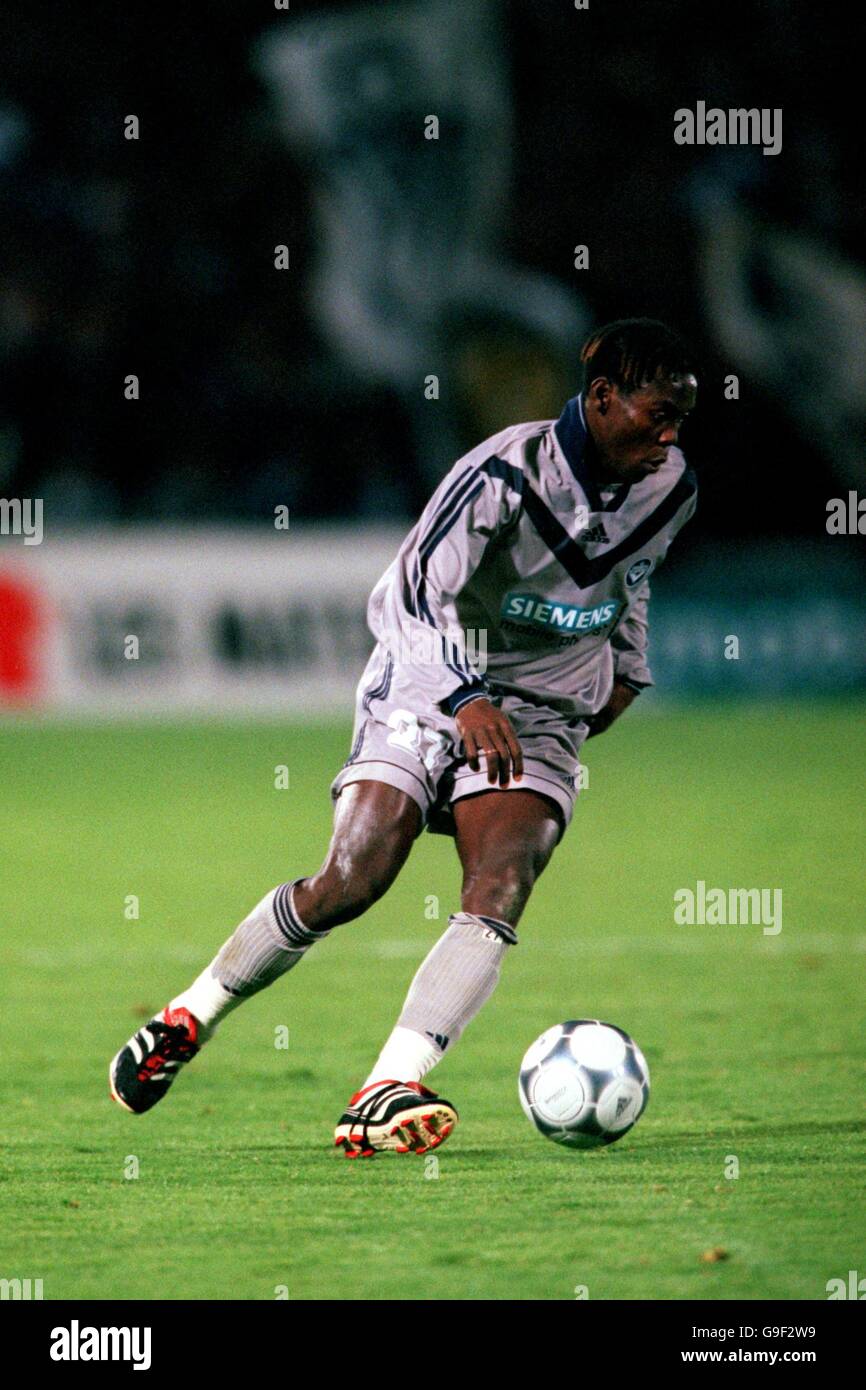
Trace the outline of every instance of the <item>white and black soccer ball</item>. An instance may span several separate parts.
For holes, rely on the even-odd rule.
[[[597,1020],[572,1020],[551,1027],[532,1044],[523,1058],[518,1079],[519,1100],[528,1118],[544,1136],[558,1143],[575,1148],[590,1148],[615,1142],[632,1128],[648,1104],[650,1084],[647,1062],[634,1040],[620,1028]]]

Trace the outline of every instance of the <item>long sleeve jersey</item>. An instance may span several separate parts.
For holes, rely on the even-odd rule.
[[[696,480],[681,451],[672,447],[660,470],[634,483],[599,484],[591,468],[582,399],[570,399],[559,419],[519,424],[496,434],[459,460],[444,478],[370,597],[367,616],[372,633],[410,677],[418,692],[449,715],[480,692],[511,691],[571,715],[595,714],[608,700],[615,675],[639,687],[653,683],[647,663],[647,611],[650,575],[663,560],[671,541],[696,509]]]

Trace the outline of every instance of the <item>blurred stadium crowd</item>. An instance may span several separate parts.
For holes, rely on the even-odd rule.
[[[846,111],[845,77],[834,69],[837,36],[818,5],[781,0],[698,7],[686,0],[595,5],[585,12],[551,0],[397,0],[389,4],[175,6],[32,6],[13,0],[0,17],[0,237],[5,248],[0,296],[0,494],[42,497],[53,521],[263,520],[281,503],[298,519],[411,517],[456,456],[505,424],[552,415],[578,387],[577,350],[587,328],[621,315],[648,314],[669,320],[695,343],[705,365],[698,413],[682,442],[702,473],[701,529],[732,535],[816,534],[827,498],[855,485],[864,434],[864,203],[849,186],[861,133]],[[783,108],[784,151],[674,146],[673,111],[696,103]],[[723,398],[726,373],[740,376],[740,402]],[[123,398],[127,373],[140,377],[140,400]],[[589,246],[589,270],[573,268],[575,245]],[[274,269],[275,246],[289,247],[289,270]],[[123,138],[127,115],[139,116],[139,139]],[[439,117],[438,140],[424,133],[428,114]],[[439,378],[439,400],[424,392],[431,374]]]

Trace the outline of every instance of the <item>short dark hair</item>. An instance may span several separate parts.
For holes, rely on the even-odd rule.
[[[580,357],[584,367],[583,390],[587,389],[593,379],[603,375],[626,392],[633,392],[659,376],[666,377],[695,373],[695,361],[690,347],[679,334],[660,321],[648,318],[630,318],[616,321],[594,331],[583,344]]]

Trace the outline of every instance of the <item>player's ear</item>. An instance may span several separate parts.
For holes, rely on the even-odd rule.
[[[591,383],[587,394],[593,400],[601,414],[606,414],[610,404],[611,394],[611,383],[606,377],[598,377]]]

